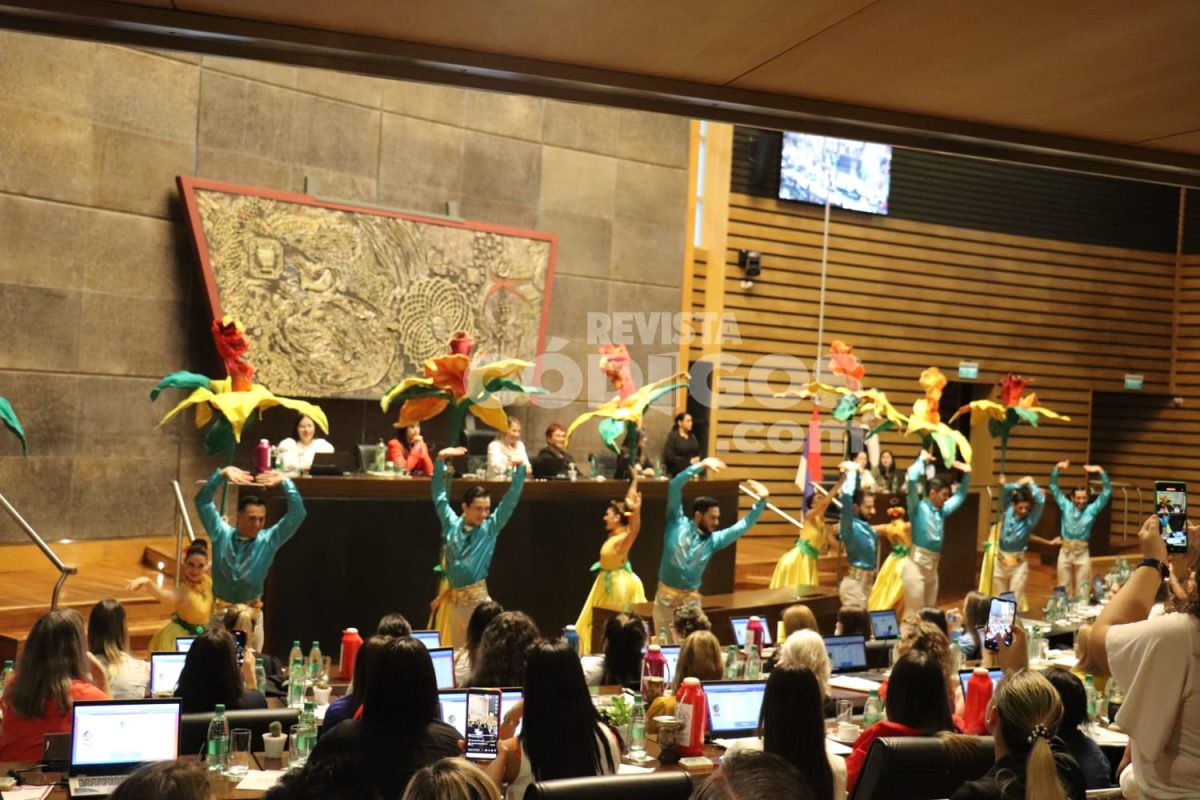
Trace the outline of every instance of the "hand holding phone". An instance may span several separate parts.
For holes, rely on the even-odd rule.
[[[1168,554],[1188,553],[1187,512],[1187,490],[1186,483],[1179,481],[1155,481],[1155,512],[1160,524],[1160,532],[1167,545]]]
[[[465,737],[465,758],[474,761],[492,761],[498,756],[501,703],[501,692],[497,689],[469,689],[467,693],[467,703]]]
[[[1016,615],[1016,602],[993,597],[991,603],[983,642],[985,648],[998,653],[1000,641],[1004,641],[1005,645],[1011,645],[1013,637],[1013,625]]]
[[[236,657],[239,667],[243,664],[245,651],[247,640],[247,631],[234,629],[232,633],[234,637],[236,645]]]

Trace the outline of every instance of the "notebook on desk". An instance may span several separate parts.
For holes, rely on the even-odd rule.
[[[145,764],[178,759],[181,701],[177,699],[153,699],[132,701],[76,701],[72,707],[71,751],[68,785],[71,797],[98,797],[110,795],[129,774]]]

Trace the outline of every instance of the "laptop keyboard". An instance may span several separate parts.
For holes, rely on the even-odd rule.
[[[76,779],[78,786],[85,788],[95,788],[103,786],[116,786],[120,784],[125,780],[125,776],[83,776]]]

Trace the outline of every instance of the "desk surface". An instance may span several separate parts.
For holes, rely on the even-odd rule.
[[[419,497],[428,501],[431,491],[429,478],[387,478],[362,475],[299,477],[292,480],[304,498],[398,498]],[[522,490],[522,502],[544,498],[551,499],[590,498],[621,499],[629,486],[627,481],[580,479],[576,481],[562,480],[543,480],[528,478]],[[509,481],[483,481],[470,476],[453,477],[451,493],[460,492],[470,485],[480,485],[497,498],[509,488]],[[740,481],[724,479],[707,479],[688,482],[684,490],[689,494],[696,494],[702,486],[708,494],[714,491],[735,491]],[[646,498],[666,497],[669,480],[651,479],[639,482],[639,489]]]

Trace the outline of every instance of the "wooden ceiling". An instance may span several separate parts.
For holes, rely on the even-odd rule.
[[[1002,4],[951,0],[479,0],[340,0],[328,3],[263,0],[128,0],[122,2],[0,0],[0,25],[127,41],[157,29],[182,49],[224,52],[500,89],[795,127],[851,131],[894,143],[931,146],[921,135],[935,132],[946,148],[992,155],[1023,151],[1031,162],[1073,152],[1105,171],[1104,163],[1159,170],[1159,179],[1192,184],[1200,172],[1200,8],[1198,0],[1011,0]]]

